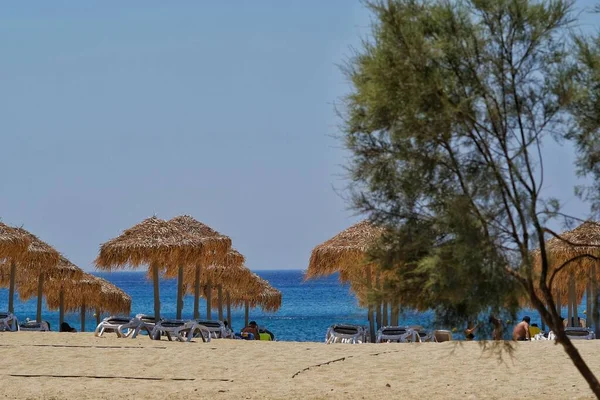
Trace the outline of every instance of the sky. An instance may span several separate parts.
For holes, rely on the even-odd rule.
[[[0,150],[0,221],[30,230],[85,270],[91,270],[100,244],[120,234],[123,230],[153,215],[166,219],[185,213],[231,237],[235,248],[245,255],[249,269],[305,269],[313,247],[361,219],[343,198],[345,153],[338,138],[340,121],[334,107],[350,88],[339,67],[369,31],[370,16],[359,0],[223,1],[133,1],[117,3],[100,2],[42,1],[3,3],[0,15]],[[569,145],[548,145],[543,152],[551,161],[546,167],[546,194],[558,197],[565,205],[564,211],[583,217],[588,209],[574,195],[573,149]],[[586,16],[583,29],[589,29],[593,20]],[[580,8],[593,4],[588,0],[577,2]]]

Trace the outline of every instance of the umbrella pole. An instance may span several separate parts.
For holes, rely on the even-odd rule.
[[[212,285],[210,279],[207,283],[206,293],[207,305],[207,320],[211,320],[212,318]]]
[[[219,285],[217,290],[218,298],[218,318],[221,322],[222,321],[224,320],[223,315],[223,294],[222,285]]]
[[[382,322],[383,326],[388,326],[388,303],[389,302],[385,301],[383,303],[383,317]]]
[[[160,318],[160,307],[159,284],[159,272],[157,263],[151,266],[153,276],[154,292],[154,310],[155,322],[159,322]]]
[[[14,298],[15,288],[16,268],[16,264],[15,262],[11,262],[10,273],[9,293],[8,304],[8,309],[9,313],[14,313]]]
[[[37,306],[36,321],[38,322],[42,322],[42,305],[43,293],[44,273],[40,272],[38,279],[37,301]]]
[[[376,302],[376,315],[377,329],[380,329],[382,324],[382,302],[378,295],[378,298]],[[379,292],[381,288],[380,281],[380,276],[379,272],[377,272],[376,277],[376,287]]]
[[[98,326],[100,324],[101,320],[101,313],[99,309],[96,309],[96,326]]]
[[[586,318],[586,327],[590,328],[591,324],[592,320],[592,316],[593,314],[591,309],[593,308],[591,307],[592,301],[592,295],[591,286],[592,288],[591,280],[589,280],[586,287],[586,312],[585,310]]]
[[[574,296],[575,298],[574,289],[574,279],[572,275],[569,276],[568,289],[568,304],[567,308],[568,320],[568,326],[572,326],[571,327],[575,326],[574,315],[573,311],[574,309]]]
[[[375,324],[373,312],[373,305],[371,300],[368,300],[368,318],[369,324],[370,342],[374,342],[375,338]],[[372,289],[371,274],[371,267],[369,266],[366,271],[366,282],[367,288],[370,293]]]
[[[399,322],[398,316],[399,314],[399,309],[398,304],[395,300],[392,302],[391,311],[391,325],[394,326],[398,326]]]
[[[85,332],[85,318],[86,310],[85,301],[81,306],[81,332]]]
[[[561,296],[560,292],[557,292],[556,299],[556,304],[557,312],[560,317],[562,317],[562,311]]]
[[[62,287],[61,288],[59,294],[59,326],[60,324],[61,326],[64,321],[64,291]],[[60,331],[60,326],[59,329]]]
[[[599,318],[598,297],[599,293],[596,272],[596,266],[597,265],[593,264],[591,269],[592,277],[592,282],[591,289],[592,295],[592,316],[591,316],[593,323],[594,329],[596,334],[596,338],[600,338],[600,327]]]
[[[249,323],[249,302],[247,299],[245,302],[245,325],[243,326],[247,327]]]
[[[228,324],[230,329],[232,329],[231,320],[231,305],[230,294],[228,290],[226,293],[227,311],[227,318]]]
[[[177,294],[177,298],[176,319],[180,319],[182,318],[182,314],[183,292],[183,265],[180,265],[178,268]]]
[[[196,320],[200,318],[199,308],[200,288],[200,278],[201,266],[197,264],[195,272],[194,295],[194,319],[197,319]]]

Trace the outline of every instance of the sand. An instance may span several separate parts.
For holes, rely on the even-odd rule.
[[[117,339],[113,334],[98,339],[87,333],[69,334],[65,333],[19,332],[15,333],[0,333],[0,398],[71,399],[121,398],[168,399],[208,398],[221,399],[278,399],[325,398],[329,399],[414,398],[424,399],[537,398],[552,399],[593,398],[592,392],[560,347],[551,342],[518,343],[512,358],[505,353],[502,361],[491,351],[484,352],[477,342],[402,344],[327,345],[323,343],[259,342],[232,340],[214,340],[209,343],[184,343],[150,340],[146,337],[134,339]],[[600,341],[578,341],[577,346],[588,364],[596,374],[600,376]]]

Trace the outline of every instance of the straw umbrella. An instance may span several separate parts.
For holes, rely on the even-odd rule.
[[[332,274],[336,272],[345,273],[349,276],[362,276],[367,290],[373,290],[373,265],[368,262],[367,252],[381,236],[383,230],[367,221],[362,221],[341,232],[337,235],[323,243],[313,249],[306,274],[306,279]],[[373,304],[369,301],[368,308],[368,315],[371,338],[375,338],[375,322],[373,316]]]
[[[29,243],[26,251],[16,258],[7,258],[8,265],[3,266],[10,270],[9,275],[9,312],[14,312],[14,294],[16,281],[26,279],[37,280],[38,284],[38,299],[36,320],[41,320],[42,298],[41,293],[45,277],[63,273],[63,272],[54,268],[59,261],[60,254],[51,246],[41,240],[23,228],[12,228],[19,235],[25,238]]]
[[[596,260],[588,255],[600,258],[600,223],[593,221],[586,221],[574,229],[560,234],[560,237],[554,237],[548,240],[545,245],[549,261],[549,276],[564,264],[563,270],[556,274],[552,288],[558,295],[558,307],[560,307],[560,298],[564,296],[568,298],[568,318],[571,325],[577,318],[577,305],[581,300],[586,289],[588,290],[588,300],[587,305],[588,319],[590,315],[590,308],[594,309],[592,316],[596,317],[598,290],[597,284],[600,273],[600,261]],[[533,252],[534,271],[541,271],[541,255],[539,249]],[[600,327],[598,321],[594,321],[597,330],[600,335]],[[593,300],[593,304],[589,304]]]
[[[1,222],[0,223],[0,259],[15,258],[19,258],[27,251],[30,241],[27,236],[23,235],[20,231]]]
[[[101,245],[99,255],[95,262],[98,269],[109,270],[123,268],[127,265],[137,269],[144,264],[148,265],[153,277],[154,285],[154,309],[156,321],[160,320],[159,278],[160,269],[170,274],[178,273],[178,267],[182,265],[190,265],[219,257],[224,257],[231,244],[225,240],[221,241],[210,241],[191,236],[174,224],[155,217],[151,217],[126,230],[119,236]]]
[[[194,318],[199,319],[200,278],[202,265],[209,265],[216,262],[222,265],[226,265],[244,262],[244,257],[236,251],[231,252],[231,239],[208,226],[187,215],[182,215],[168,221],[188,234],[202,241],[218,243],[222,248],[226,248],[225,259],[223,259],[223,253],[215,254],[212,260],[205,260],[209,263],[202,262],[203,260],[195,260],[192,265],[193,277],[193,282],[189,279],[184,278],[183,266],[179,265],[178,276],[178,299],[177,318],[181,318],[181,309],[183,293],[182,285],[184,280],[194,286]],[[210,307],[207,306],[207,318],[210,319]],[[206,282],[210,286],[211,282]]]

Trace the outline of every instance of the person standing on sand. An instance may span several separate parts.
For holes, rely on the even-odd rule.
[[[469,322],[467,327],[464,331],[465,337],[467,341],[471,341],[474,340],[475,336],[474,334],[477,329],[478,329],[479,325],[473,325],[473,322]]]
[[[525,341],[530,340],[530,334],[529,329],[530,317],[526,316],[525,316],[521,322],[514,327],[513,332],[513,340],[518,341]]]
[[[503,329],[501,320],[497,319],[492,314],[489,318],[489,323],[492,324],[493,328],[492,335],[492,340],[503,340]]]

